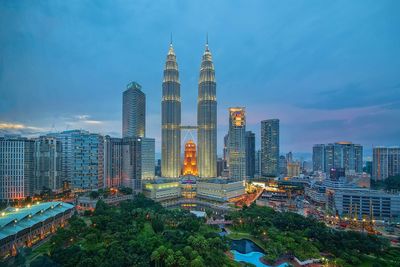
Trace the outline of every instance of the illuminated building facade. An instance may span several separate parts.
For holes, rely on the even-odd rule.
[[[229,162],[229,177],[235,181],[240,181],[245,179],[246,175],[246,127],[245,108],[241,107],[235,107],[229,109],[229,129],[228,140]]]
[[[200,75],[198,87],[198,99],[197,122],[198,130],[197,134],[198,142],[198,160],[199,178],[211,178],[217,176],[217,112],[216,89],[215,72],[212,60],[212,56],[207,43],[202,59],[200,71]]]
[[[32,195],[34,184],[33,178],[34,170],[33,159],[34,161],[34,141],[18,136],[8,136],[0,138],[0,201],[9,200],[15,200],[22,199],[28,196]]]
[[[184,158],[182,174],[185,175],[190,175],[197,176],[198,174],[197,164],[196,153],[196,144],[191,140],[189,140],[185,145]]]
[[[169,49],[164,70],[164,74],[162,86],[162,135],[161,139],[162,145],[162,157],[161,168],[162,176],[169,178],[179,178],[181,171],[181,161],[180,157],[181,149],[181,108],[180,87],[178,67],[174,50],[171,42]]]

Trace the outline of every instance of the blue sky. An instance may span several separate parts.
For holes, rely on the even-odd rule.
[[[400,1],[235,1],[0,1],[0,134],[17,132],[27,135],[78,128],[115,136],[121,136],[121,110],[122,92],[131,80],[141,84],[147,96],[147,136],[157,138],[157,150],[160,150],[160,107],[162,74],[171,31],[180,70],[183,124],[195,125],[196,121],[197,85],[201,58],[207,32],[216,70],[218,110],[218,146],[221,153],[222,142],[228,123],[228,106],[246,106],[248,129],[254,131],[259,140],[261,119],[279,118],[281,122],[281,151],[310,152],[313,144],[347,140],[363,144],[367,150],[374,145],[400,145],[400,15]]]

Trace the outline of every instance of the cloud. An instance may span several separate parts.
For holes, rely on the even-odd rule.
[[[28,126],[21,123],[11,122],[0,122],[0,135],[14,134],[21,135],[25,135],[31,137],[31,136],[39,134],[48,130],[49,129],[38,127],[32,126]]]

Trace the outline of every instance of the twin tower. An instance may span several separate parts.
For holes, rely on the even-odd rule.
[[[198,88],[197,121],[197,145],[198,149],[197,159],[198,173],[200,178],[211,178],[217,176],[217,110],[216,91],[215,72],[211,53],[207,43],[202,58]],[[164,71],[162,89],[162,157],[161,168],[162,176],[168,178],[178,178],[181,174],[181,168],[182,164],[181,157],[181,105],[180,86],[178,66],[175,53],[171,42],[168,52]]]

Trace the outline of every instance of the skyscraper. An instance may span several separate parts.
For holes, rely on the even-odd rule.
[[[229,108],[229,132],[228,136],[229,166],[229,177],[236,181],[244,180],[246,176],[246,128],[245,108],[241,107],[237,107],[233,108]]]
[[[255,172],[255,135],[253,132],[249,131],[247,131],[246,134],[246,176],[249,178],[254,178]]]
[[[123,93],[123,130],[122,128],[123,137],[145,137],[145,121],[146,99],[145,94],[141,91],[141,87],[137,82],[132,82],[127,85],[127,89]]]
[[[372,178],[376,181],[380,180],[384,180],[389,177],[393,176],[400,175],[400,147],[374,147],[373,150],[372,176]]]
[[[162,176],[170,178],[176,178],[180,176],[181,166],[181,121],[181,109],[180,86],[178,67],[174,50],[171,42],[169,49],[164,70],[164,74],[162,88],[162,142],[162,159],[161,168]]]
[[[197,134],[198,142],[198,161],[199,177],[204,178],[217,177],[217,168],[216,164],[217,158],[217,112],[216,89],[215,72],[211,53],[208,46],[208,41],[202,58],[198,88],[198,99],[197,122],[198,130]]]
[[[261,122],[261,175],[270,177],[277,176],[279,173],[279,119],[268,119],[270,120],[265,120]]]
[[[318,171],[325,172],[325,145],[323,144],[317,144],[313,146],[313,156],[312,154],[313,160],[313,171],[317,172]]]

